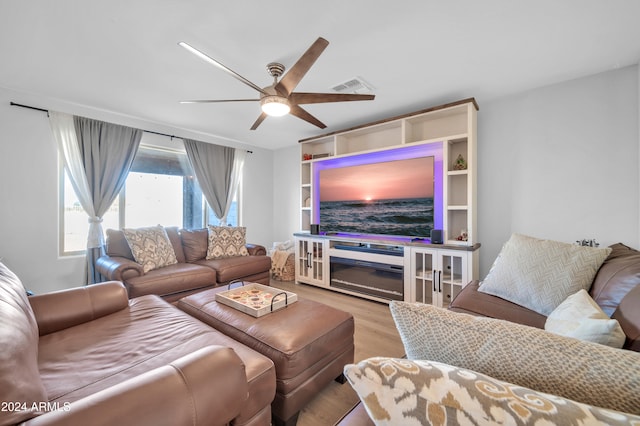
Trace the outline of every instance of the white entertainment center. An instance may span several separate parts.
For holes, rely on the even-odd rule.
[[[395,300],[416,301],[445,307],[469,281],[478,277],[478,253],[480,245],[476,233],[476,205],[477,201],[476,178],[476,120],[478,107],[474,98],[464,100],[419,111],[312,138],[301,140],[300,232],[295,234],[295,281],[384,302]],[[325,162],[375,153],[395,152],[404,149],[437,150],[442,166],[435,169],[439,176],[434,176],[441,186],[436,205],[439,217],[437,227],[442,229],[443,244],[432,244],[428,239],[377,235],[330,233],[311,234],[312,224],[320,223],[317,205],[317,169]]]

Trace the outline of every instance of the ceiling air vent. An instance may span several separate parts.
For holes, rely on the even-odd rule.
[[[373,93],[374,87],[370,84],[360,77],[354,77],[354,78],[334,86],[332,89],[333,90],[340,93],[345,93],[368,94]]]

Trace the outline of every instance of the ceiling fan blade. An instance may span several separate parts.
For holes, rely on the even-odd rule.
[[[311,93],[293,92],[289,97],[290,101],[295,104],[303,104],[326,103],[334,102],[357,101],[371,100],[375,99],[375,95],[365,94],[352,94],[330,93]]]
[[[231,99],[229,100],[187,100],[181,101],[179,102],[183,104],[200,103],[216,103],[237,102],[253,102],[260,101],[260,99]]]
[[[263,89],[258,86],[239,74],[229,68],[220,62],[210,57],[204,53],[190,45],[185,42],[178,42],[179,45],[200,58],[209,63],[221,69],[229,74],[233,77],[245,84],[262,93],[266,94]]]
[[[251,130],[256,130],[261,123],[267,118],[267,114],[263,112],[262,112],[260,116],[258,118],[254,123],[250,129]]]
[[[326,125],[320,121],[301,107],[297,105],[291,105],[291,109],[290,114],[295,116],[316,126],[322,129],[326,128]]]
[[[301,80],[318,58],[323,51],[325,50],[329,43],[326,39],[319,37],[298,60],[288,71],[276,85],[276,90],[285,95],[290,95]]]

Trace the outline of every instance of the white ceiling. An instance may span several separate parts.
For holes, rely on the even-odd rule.
[[[106,1],[68,0],[0,0],[0,86],[118,113],[177,128],[199,132],[270,149],[295,145],[300,139],[472,96],[481,102],[525,90],[638,63],[640,56],[640,0],[541,0],[535,1],[479,0],[342,0],[306,1],[298,0],[245,1],[180,0],[112,0]],[[290,67],[319,35],[331,43],[295,90],[328,93],[336,85],[359,75],[375,87],[375,101],[321,104],[304,107],[328,126],[324,131],[292,116],[266,119],[256,131],[248,130],[259,114],[259,103],[180,104],[179,100],[200,99],[253,98],[258,93],[178,46],[179,40],[188,42],[260,86],[273,82],[265,67],[268,62],[279,61]]]

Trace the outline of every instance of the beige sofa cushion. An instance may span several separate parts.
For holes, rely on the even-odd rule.
[[[543,330],[506,321],[453,312],[429,305],[392,301],[389,307],[404,345],[408,358],[435,361],[473,370],[501,380],[588,404],[640,415],[640,353],[606,346],[557,335]]]
[[[37,408],[39,403],[47,402],[47,396],[40,375],[38,367],[38,346],[39,336],[38,327],[24,288],[17,276],[7,268],[4,264],[0,263],[0,401],[3,405],[0,411],[0,425],[14,425],[41,413]]]
[[[144,273],[166,266],[178,263],[175,252],[167,233],[161,225],[137,228],[124,228],[123,232],[136,262],[140,264],[143,268]]]
[[[493,424],[514,425],[535,424],[546,425],[551,423],[560,425],[579,424],[593,424],[626,425],[640,422],[640,417],[591,406],[504,382],[480,373],[432,361],[383,358],[378,357],[345,366],[344,371],[346,377],[362,401],[371,419],[378,425],[406,425]]]
[[[547,316],[570,295],[581,289],[589,289],[599,268],[612,250],[608,248],[587,247],[555,241],[540,239],[514,233],[503,247],[488,274],[479,287],[480,292],[494,295]]]

